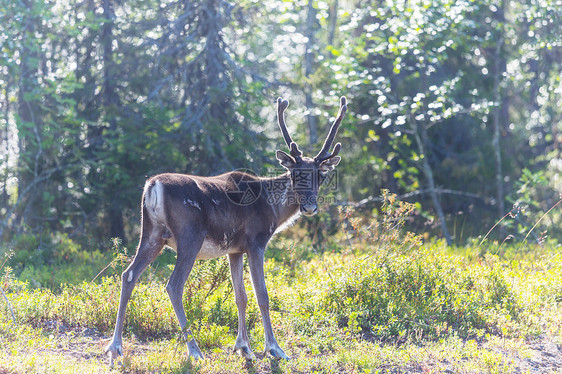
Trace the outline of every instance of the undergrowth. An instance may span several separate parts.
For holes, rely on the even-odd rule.
[[[308,244],[276,238],[265,266],[273,322],[279,341],[292,351],[314,356],[334,352],[334,366],[351,364],[355,368],[369,368],[376,362],[361,355],[342,354],[343,347],[356,345],[359,353],[366,349],[363,344],[374,344],[379,347],[417,344],[424,345],[454,340],[483,342],[498,337],[505,339],[529,339],[545,332],[553,336],[562,336],[562,319],[558,312],[562,298],[562,248],[553,241],[540,246],[526,243],[524,247],[507,243],[475,243],[459,248],[450,248],[443,241],[423,242],[419,236],[403,231],[404,222],[414,209],[412,205],[398,201],[390,194],[384,192],[381,214],[376,220],[356,219],[350,210],[342,211],[346,224],[339,237],[328,246],[335,249],[311,256]],[[66,280],[51,287],[38,287],[38,283],[51,285],[56,276],[47,282],[41,272],[32,273],[33,266],[41,261],[41,253],[22,252],[20,242],[13,257],[0,271],[0,285],[9,301],[0,304],[0,338],[4,343],[15,342],[32,327],[41,332],[54,322],[70,329],[93,328],[102,336],[110,336],[115,322],[120,289],[120,274],[131,259],[120,243],[115,243],[112,256],[104,256],[105,263],[86,276],[79,270],[72,279],[64,272],[60,279]],[[185,288],[184,306],[194,334],[203,350],[216,353],[233,344],[237,327],[237,314],[226,258],[197,262]],[[173,267],[174,253],[165,250],[158,262],[147,270],[136,287],[127,309],[125,328],[125,341],[154,342],[169,347],[179,337],[179,327],[164,287]],[[60,246],[57,256],[73,256],[68,268],[89,269],[97,260],[97,254],[87,254],[68,238],[62,237],[50,240]],[[247,271],[245,281],[249,296],[247,319],[252,346],[258,353],[263,347],[263,328]],[[142,371],[140,365],[150,366],[150,354],[146,353],[145,364],[124,363],[133,371]],[[66,266],[56,255],[48,264],[49,268]],[[7,360],[6,351],[0,351],[0,365]],[[179,360],[179,372],[185,369],[185,362]],[[14,312],[16,323],[12,323],[10,307]],[[308,362],[302,372],[307,372],[312,366]],[[29,263],[19,265],[25,258]]]

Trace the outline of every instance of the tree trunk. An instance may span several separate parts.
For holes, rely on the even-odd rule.
[[[106,119],[109,124],[109,137],[115,137],[117,125],[115,117],[116,110],[119,106],[119,98],[116,91],[114,72],[115,72],[115,65],[113,61],[112,47],[113,43],[113,24],[115,16],[113,10],[111,0],[102,0],[105,21],[102,27],[102,34],[101,39],[103,50],[103,90],[102,103]],[[109,203],[107,215],[110,226],[110,236],[113,238],[120,238],[125,242],[124,228],[122,211],[123,207],[119,198],[119,194],[112,194]],[[119,186],[105,186],[110,190],[119,188]]]
[[[452,245],[452,240],[447,228],[444,214],[436,192],[432,168],[429,162],[426,151],[425,152],[427,141],[427,133],[424,125],[419,125],[415,121],[413,126],[414,130],[414,136],[421,156],[423,156],[423,170],[428,186],[430,195],[441,226],[442,233],[445,238],[448,245]]]
[[[502,53],[504,41],[503,31],[502,30],[495,49],[494,84],[494,101],[496,105],[493,118],[493,131],[492,144],[494,151],[494,157],[496,169],[495,182],[496,180],[496,195],[498,212],[497,215],[500,220],[505,214],[505,210],[502,161],[501,150],[501,139],[502,123],[509,119],[503,117],[507,116],[507,102],[503,96],[501,84],[503,79],[504,72],[506,71],[506,60]],[[500,8],[497,13],[498,21],[502,23],[505,21],[504,16],[504,3],[502,2]],[[500,225],[500,237],[504,236],[503,228]]]
[[[33,220],[41,216],[41,204],[36,203],[40,191],[35,181],[38,177],[42,169],[43,153],[41,138],[41,122],[40,106],[38,100],[40,89],[37,76],[41,57],[39,53],[40,48],[35,38],[36,26],[41,25],[41,21],[35,12],[29,11],[22,21],[23,26],[21,45],[21,65],[18,86],[17,109],[19,118],[18,125],[18,139],[19,155],[17,164],[18,186],[18,194],[25,190],[28,186],[32,186],[27,195],[16,210],[16,223],[26,225],[33,228],[36,222]],[[32,0],[23,4],[30,9],[34,6]]]
[[[305,97],[305,103],[307,110],[307,122],[309,133],[309,141],[310,145],[314,145],[317,141],[318,138],[317,133],[317,127],[318,117],[313,113],[314,105],[312,95],[312,89],[313,89],[309,80],[311,75],[314,73],[312,49],[314,45],[314,40],[315,32],[314,28],[316,21],[316,11],[313,5],[313,0],[308,0],[308,6],[306,35],[308,39],[306,44],[305,59],[305,78],[306,78],[304,87]]]
[[[1,105],[3,106],[2,130],[2,144],[4,149],[1,150],[2,162],[0,165],[3,170],[1,186],[3,186],[2,193],[0,200],[0,214],[4,215],[6,213],[1,210],[3,209],[7,209],[9,201],[8,190],[8,181],[11,173],[10,156],[11,155],[10,148],[10,126],[9,117],[11,108],[10,106],[10,102],[6,94]],[[11,83],[9,80],[5,85],[5,92],[11,92]],[[2,237],[0,234],[0,241]]]
[[[328,45],[333,45],[337,26],[337,21],[338,11],[339,5],[338,0],[334,0],[331,5],[330,10],[330,26],[328,40]]]

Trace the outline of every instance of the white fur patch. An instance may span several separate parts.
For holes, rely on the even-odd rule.
[[[162,183],[157,180],[152,186],[147,182],[145,185],[145,190],[144,194],[145,198],[145,205],[150,216],[154,221],[161,223],[165,223],[164,200],[164,188]]]
[[[302,214],[299,212],[297,213],[288,219],[281,225],[276,229],[274,235],[280,232],[293,225],[300,216]]]
[[[198,254],[197,255],[196,259],[200,260],[203,259],[211,259],[220,257],[225,255],[229,253],[234,253],[239,251],[232,248],[225,248],[209,239],[205,239]],[[225,236],[226,238],[226,233]],[[223,244],[225,243],[220,243]]]
[[[184,205],[186,205],[188,204],[193,207],[201,211],[201,208],[198,202],[194,201],[190,199],[184,199]]]

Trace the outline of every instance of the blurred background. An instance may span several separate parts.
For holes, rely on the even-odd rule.
[[[462,245],[486,233],[500,219],[510,213],[490,236],[499,239],[523,237],[540,219],[540,226],[528,240],[562,239],[561,209],[548,210],[560,201],[562,190],[562,35],[560,6],[550,0],[322,1],[265,1],[95,0],[23,1],[2,0],[0,7],[0,235],[2,246],[29,251],[25,256],[36,256],[47,243],[69,241],[86,248],[108,250],[114,237],[133,248],[138,238],[141,193],[146,177],[163,171],[211,176],[237,168],[249,168],[262,175],[279,172],[274,150],[286,148],[274,117],[276,98],[282,96],[292,102],[286,113],[289,129],[305,154],[317,154],[337,111],[341,94],[348,97],[349,109],[336,140],[343,143],[336,190],[327,190],[337,201],[314,218],[300,221],[322,250],[321,236],[340,231],[346,219],[338,207],[352,207],[355,215],[376,218],[379,213],[382,188],[417,207],[406,227],[425,238],[442,238],[452,245]]]

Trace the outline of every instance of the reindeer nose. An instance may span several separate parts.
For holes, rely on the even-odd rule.
[[[302,205],[301,206],[301,213],[302,213],[307,216],[311,216],[315,215],[318,211],[318,209],[317,205],[311,204],[304,204]]]

